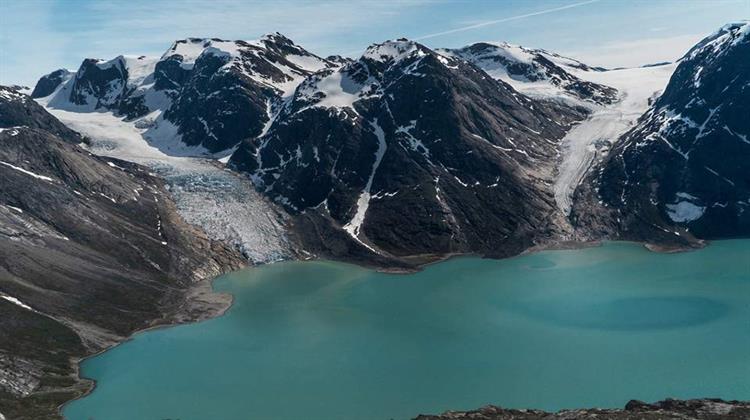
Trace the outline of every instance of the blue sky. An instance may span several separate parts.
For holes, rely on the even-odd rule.
[[[526,46],[544,48],[580,59],[590,64],[613,67],[629,66],[674,59],[702,37],[730,21],[750,18],[750,0],[508,0],[504,1],[390,0],[371,1],[351,0],[322,1],[182,0],[0,0],[0,83],[33,85],[40,75],[62,67],[75,70],[85,57],[111,58],[121,54],[161,55],[175,39],[190,37],[215,37],[233,39],[255,39],[265,33],[279,31],[314,53],[321,55],[338,54],[357,56],[370,44],[399,37],[416,39],[430,47],[456,47],[479,41],[505,41]]]

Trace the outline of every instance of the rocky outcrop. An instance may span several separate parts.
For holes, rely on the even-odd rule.
[[[662,420],[669,419],[692,420],[746,419],[750,417],[750,402],[728,401],[717,399],[706,399],[680,400],[669,399],[650,404],[635,400],[631,400],[623,409],[574,409],[564,410],[554,413],[531,409],[506,409],[495,406],[487,406],[477,410],[469,411],[451,411],[438,415],[418,415],[415,420],[562,420],[585,419],[622,420]]]

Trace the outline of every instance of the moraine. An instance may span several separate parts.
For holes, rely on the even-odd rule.
[[[660,255],[628,243],[609,243],[600,247],[567,251],[548,251],[500,261],[458,257],[410,275],[382,274],[349,265],[324,261],[282,263],[235,272],[216,280],[216,290],[234,294],[234,306],[222,317],[201,323],[147,332],[82,364],[82,375],[98,380],[94,393],[63,408],[68,420],[95,418],[266,419],[363,419],[410,418],[419,413],[471,408],[490,403],[508,407],[535,407],[550,410],[582,406],[621,407],[629,399],[656,400],[668,397],[686,398],[714,395],[729,399],[750,400],[750,330],[750,266],[745,257],[750,249],[749,240],[718,241],[697,252]]]

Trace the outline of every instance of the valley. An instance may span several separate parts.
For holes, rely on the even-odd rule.
[[[634,125],[637,119],[648,109],[650,102],[663,90],[675,68],[675,64],[665,64],[657,66],[610,70],[605,72],[586,72],[585,77],[591,81],[616,88],[620,96],[619,100],[612,104],[596,106],[588,118],[571,129],[562,140],[561,151],[561,159],[554,185],[555,197],[559,210],[568,216],[571,210],[573,193],[593,165],[596,158],[607,152],[618,138]]]

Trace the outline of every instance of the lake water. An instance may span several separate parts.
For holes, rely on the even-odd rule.
[[[750,240],[718,241],[702,251],[676,254],[654,254],[635,244],[613,243],[590,249],[544,252],[500,261],[458,257],[410,275],[387,275],[350,265],[330,262],[288,262],[240,271],[219,278],[214,287],[235,295],[235,303],[225,316],[201,323],[151,331],[83,363],[82,374],[99,382],[92,395],[67,405],[63,413],[70,420],[249,419],[407,419],[419,413],[476,408],[490,403],[508,407],[532,407],[553,410],[581,406],[622,407],[629,399],[656,400],[668,397],[715,397],[750,400]]]

